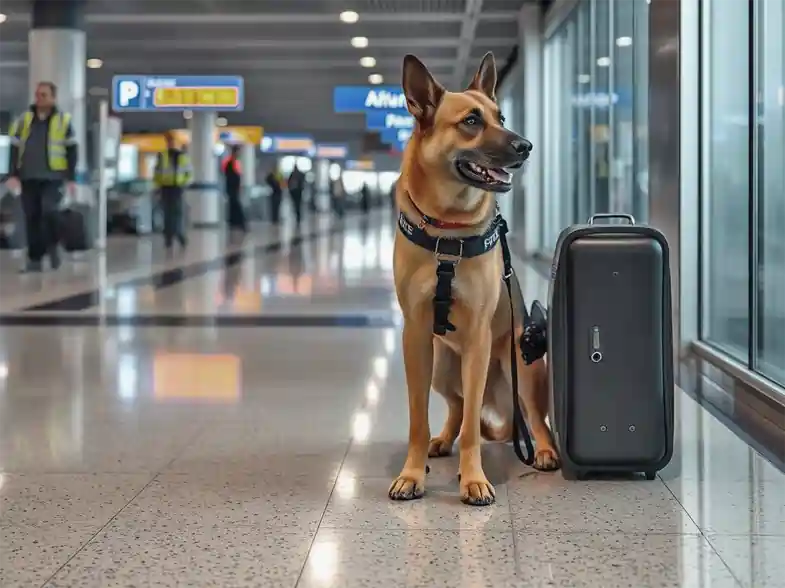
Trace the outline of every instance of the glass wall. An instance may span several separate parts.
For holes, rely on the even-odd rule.
[[[701,154],[701,335],[704,340],[732,356],[773,381],[785,385],[785,190],[785,46],[782,33],[785,28],[785,9],[781,1],[739,2],[732,0],[714,0],[710,3],[701,3],[701,123],[702,127]]]
[[[543,53],[544,89],[544,131],[542,232],[541,249],[545,252],[551,251],[562,228],[572,223],[583,222],[594,212],[632,212],[641,222],[647,219],[648,202],[648,0],[588,0],[579,3],[573,12],[546,42]]]

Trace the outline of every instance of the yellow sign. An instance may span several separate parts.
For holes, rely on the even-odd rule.
[[[216,129],[216,139],[226,143],[244,143],[259,146],[263,136],[263,128],[259,126],[229,126]]]
[[[238,88],[222,87],[157,87],[153,96],[153,103],[155,107],[167,107],[190,108],[205,107],[235,109],[239,104],[240,98]]]
[[[134,145],[139,149],[140,153],[159,153],[167,148],[165,137],[161,134],[124,134],[121,141],[124,144]]]

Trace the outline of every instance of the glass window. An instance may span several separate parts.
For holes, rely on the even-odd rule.
[[[750,193],[749,62],[749,3],[736,0],[715,0],[701,4],[702,16],[701,32],[703,53],[701,111],[702,134],[701,239],[702,259],[701,294],[703,338],[744,361],[748,361],[749,335],[749,197]]]
[[[757,164],[758,217],[757,222],[757,254],[758,262],[756,320],[757,326],[756,347],[753,351],[753,367],[772,379],[785,384],[785,240],[782,233],[785,228],[785,43],[782,38],[785,27],[785,8],[780,0],[753,3],[756,8],[757,92],[758,99]]]
[[[593,63],[591,111],[591,151],[592,173],[592,212],[607,212],[611,209],[610,192],[610,174],[611,144],[610,115],[611,89],[610,85],[612,62],[610,43],[610,0],[593,0],[592,5],[592,53]]]
[[[634,0],[629,3],[634,5],[633,16],[633,66],[632,95],[634,135],[633,139],[634,179],[634,186],[632,208],[633,215],[642,222],[649,222],[649,152],[648,147],[649,135],[648,131],[649,115],[649,0]],[[617,4],[628,4],[626,1]]]
[[[613,131],[611,174],[612,189],[611,210],[615,212],[625,212],[632,213],[632,203],[634,199],[635,185],[634,171],[635,166],[634,145],[634,105],[633,98],[634,76],[634,44],[640,43],[640,39],[634,39],[634,17],[637,1],[625,1],[613,3],[613,26],[611,116]]]

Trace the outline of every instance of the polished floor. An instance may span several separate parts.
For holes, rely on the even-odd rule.
[[[0,587],[255,587],[266,588],[365,587],[765,588],[782,586],[785,570],[785,476],[687,395],[677,390],[677,453],[671,465],[654,482],[607,480],[567,483],[559,473],[540,474],[517,463],[509,446],[485,445],[485,469],[497,488],[497,504],[475,509],[459,503],[455,457],[432,462],[426,497],[411,503],[391,503],[385,491],[404,460],[407,432],[407,410],[398,327],[400,321],[391,282],[392,218],[376,212],[367,222],[351,217],[341,227],[321,218],[304,228],[300,237],[259,224],[245,241],[207,233],[195,234],[190,249],[166,257],[157,239],[114,239],[105,254],[70,260],[62,272],[23,277],[14,273],[19,260],[4,252],[0,258],[0,507]],[[516,263],[528,297],[543,297],[548,286],[533,270]],[[441,399],[432,397],[432,429],[439,427],[445,411]]]

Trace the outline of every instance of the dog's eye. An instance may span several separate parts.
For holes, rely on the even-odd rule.
[[[464,118],[462,122],[466,125],[469,126],[475,126],[481,124],[481,118],[474,114],[471,114]]]

